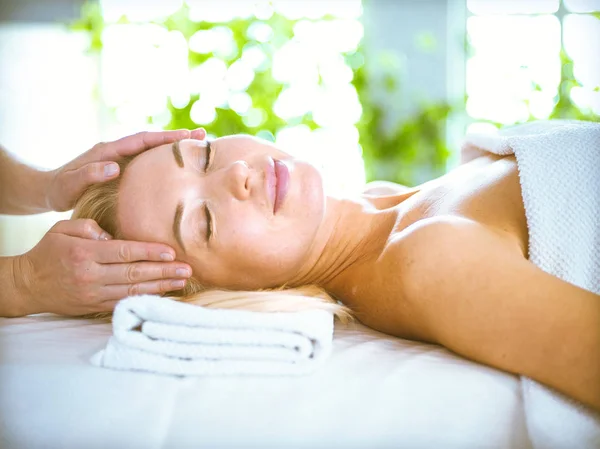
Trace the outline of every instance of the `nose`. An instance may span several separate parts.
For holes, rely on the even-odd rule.
[[[250,193],[248,182],[249,176],[249,167],[245,161],[237,161],[230,165],[227,175],[228,186],[234,197],[240,200],[244,200],[248,198]]]

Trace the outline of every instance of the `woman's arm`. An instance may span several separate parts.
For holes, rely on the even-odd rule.
[[[431,339],[468,358],[507,371],[527,376],[578,400],[600,411],[600,296],[566,282],[543,271],[514,251],[501,232],[480,224],[462,219],[449,222],[440,221],[418,228],[406,242],[403,253],[413,254],[412,263],[403,274],[408,279],[407,290],[408,302],[419,310],[425,328],[429,331]]]

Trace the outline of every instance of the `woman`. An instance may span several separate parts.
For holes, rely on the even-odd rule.
[[[247,136],[229,136],[210,141],[187,140],[160,146],[122,163],[122,176],[111,183],[94,186],[78,202],[74,218],[94,218],[102,228],[117,238],[161,242],[175,247],[178,259],[188,263],[194,272],[184,291],[184,300],[215,307],[233,307],[239,298],[248,298],[242,306],[267,310],[286,310],[302,307],[333,307],[340,316],[347,310],[326,300],[298,302],[297,293],[325,291],[343,304],[365,325],[395,336],[440,344],[470,359],[538,380],[600,411],[599,307],[598,296],[546,273],[528,261],[528,231],[515,157],[487,154],[469,146],[463,150],[464,164],[446,175],[414,188],[374,185],[359,198],[337,198],[325,195],[320,173],[309,163],[293,158],[270,143]],[[276,293],[242,293],[238,291],[276,289]],[[294,298],[293,304],[284,300],[287,292]]]

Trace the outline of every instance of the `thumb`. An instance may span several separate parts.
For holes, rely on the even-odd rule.
[[[117,177],[119,174],[120,169],[118,164],[114,162],[109,161],[107,162],[95,162],[86,164],[76,170],[72,170],[64,173],[63,192],[69,192],[73,198],[70,199],[75,202],[83,193],[87,187],[93,184],[108,181]]]
[[[109,161],[105,162],[94,162],[86,164],[72,172],[75,176],[80,178],[80,182],[83,186],[82,191],[88,186],[95,183],[107,181],[118,176],[120,169],[119,165],[116,162]]]

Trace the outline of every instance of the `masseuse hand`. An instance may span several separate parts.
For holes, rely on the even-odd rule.
[[[118,300],[130,295],[147,293],[152,294],[181,289],[192,271],[186,263],[173,262],[175,253],[169,246],[163,244],[113,240],[92,219],[64,220],[53,226],[37,245],[26,254],[19,256],[15,268],[22,287],[20,296],[27,299],[19,315],[44,312],[49,312],[67,315],[81,315],[97,312],[105,312],[113,310]]]
[[[138,154],[148,149],[178,140],[189,138],[201,140],[207,135],[204,129],[200,128],[192,131],[184,130],[153,132],[142,132],[112,142],[96,144],[93,148],[61,167],[49,173],[49,181],[47,191],[47,201],[49,210],[64,211],[72,209],[75,203],[89,185],[100,182],[104,182],[113,179],[119,175],[119,166],[114,163],[123,157]]]
[[[74,315],[111,311],[118,300],[129,295],[146,293],[153,294],[180,289],[184,286],[184,281],[192,272],[188,265],[174,261],[175,251],[166,245],[131,241],[115,241],[92,220],[65,220],[56,224],[33,249],[15,259],[14,272],[19,284],[16,301],[16,315],[46,312]],[[125,156],[134,155],[153,147],[185,138],[205,139],[206,132],[202,129],[192,131],[142,132],[113,142],[96,144],[93,148],[62,167],[50,173],[46,190],[48,207],[58,211],[69,210],[89,185],[110,180],[118,176],[118,166],[114,162]],[[116,172],[110,169],[116,165]]]

